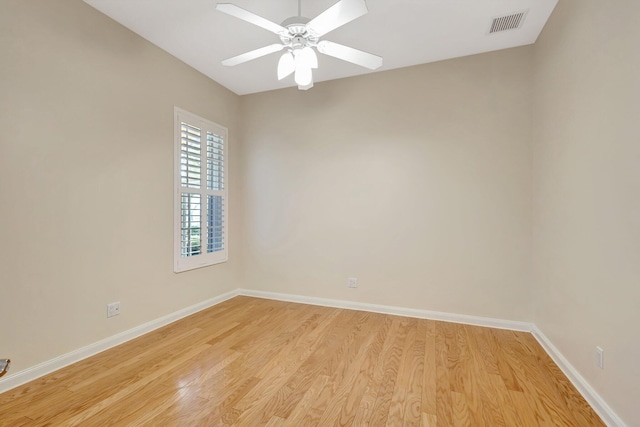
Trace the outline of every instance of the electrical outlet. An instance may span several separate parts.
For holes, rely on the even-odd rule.
[[[351,288],[357,288],[358,286],[358,280],[359,279],[351,277],[353,278],[348,278],[348,287]]]
[[[600,369],[604,369],[604,351],[601,347],[597,346],[596,345],[595,354],[595,358],[596,366],[600,368]]]
[[[107,317],[112,317],[120,314],[120,302],[115,302],[107,305]]]

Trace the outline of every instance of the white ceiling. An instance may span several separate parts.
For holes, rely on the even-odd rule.
[[[322,38],[384,57],[383,66],[376,71],[387,70],[535,43],[558,0],[367,0],[369,13],[328,34]],[[278,36],[265,30],[215,10],[216,0],[84,0],[89,4],[123,25],[239,95],[261,92],[295,85],[292,75],[282,81],[277,80],[276,71],[279,54],[275,53],[262,58],[232,67],[221,66],[221,60],[261,47],[280,42]],[[230,2],[279,24],[287,18],[297,15],[297,0],[219,0]],[[373,72],[364,68],[324,55],[319,55],[319,68],[314,71],[314,81],[318,82]],[[488,33],[493,18],[518,12],[529,10],[521,28],[493,34]],[[302,0],[302,15],[312,18],[334,4],[336,0]]]

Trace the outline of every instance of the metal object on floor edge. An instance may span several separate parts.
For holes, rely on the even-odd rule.
[[[7,372],[10,366],[11,362],[11,360],[9,359],[0,359],[0,377],[4,376]]]

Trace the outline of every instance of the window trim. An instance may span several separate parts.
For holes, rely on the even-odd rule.
[[[174,106],[174,178],[173,182],[174,192],[174,272],[179,273],[228,261],[229,242],[228,233],[228,129],[223,126],[180,108]],[[181,122],[198,127],[204,130],[204,135],[208,131],[223,138],[223,190],[207,190],[206,179],[206,165],[201,174],[201,184],[199,189],[182,187],[181,178]],[[201,236],[201,254],[189,257],[181,257],[181,195],[185,192],[189,193],[200,194],[201,206],[200,224]],[[207,196],[213,192],[223,197],[223,251],[206,253],[206,214]],[[206,145],[201,153],[201,160],[205,156],[202,164],[206,164]]]

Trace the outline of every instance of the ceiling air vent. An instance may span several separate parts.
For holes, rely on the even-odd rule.
[[[516,29],[520,28],[523,22],[528,11],[520,12],[498,17],[493,19],[490,27],[489,34],[510,30]]]

